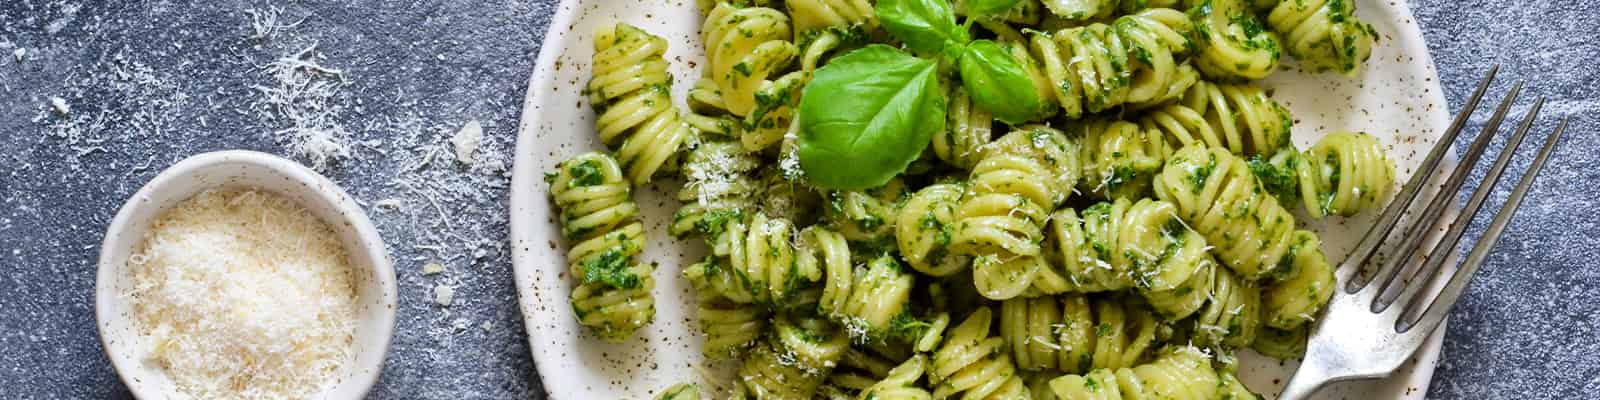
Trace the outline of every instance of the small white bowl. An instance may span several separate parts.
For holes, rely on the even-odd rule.
[[[135,397],[147,399],[174,398],[177,389],[160,367],[143,360],[146,350],[132,316],[130,301],[125,294],[133,283],[127,261],[156,218],[172,206],[204,190],[219,188],[249,188],[271,192],[295,201],[330,225],[348,250],[352,267],[356,269],[357,325],[352,343],[354,356],[344,367],[340,376],[314,398],[323,399],[356,399],[364,397],[378,379],[393,333],[397,300],[394,272],[382,238],[363,210],[347,193],[325,177],[293,161],[254,151],[220,151],[191,156],[166,169],[143,187],[123,205],[107,229],[99,257],[96,287],[96,318],[101,341],[109,359]]]

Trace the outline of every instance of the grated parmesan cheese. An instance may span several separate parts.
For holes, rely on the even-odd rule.
[[[441,284],[435,286],[434,291],[435,299],[435,303],[444,307],[448,307],[453,303],[454,295],[454,287],[447,285]]]
[[[353,358],[352,341],[355,330],[355,292],[347,252],[328,225],[289,199],[263,191],[205,191],[175,206],[156,221],[129,262],[135,284],[131,292],[134,317],[151,350],[146,359],[164,369],[184,397],[213,399],[307,398],[335,379],[343,365]]]
[[[473,164],[476,160],[474,154],[483,141],[483,133],[482,128],[478,121],[472,120],[463,126],[450,140],[453,146],[456,159],[463,164]]]

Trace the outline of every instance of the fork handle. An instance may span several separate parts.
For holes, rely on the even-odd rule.
[[[1279,400],[1308,400],[1321,388],[1331,381],[1330,371],[1319,363],[1312,361],[1312,357],[1304,357],[1302,363],[1297,369],[1277,398]]]

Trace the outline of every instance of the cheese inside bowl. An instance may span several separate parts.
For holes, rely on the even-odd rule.
[[[123,205],[107,229],[99,258],[96,291],[97,326],[106,354],[133,395],[142,398],[186,398],[165,367],[151,357],[167,345],[151,339],[150,327],[141,325],[134,293],[148,288],[137,286],[135,265],[143,265],[142,249],[159,221],[167,218],[170,211],[203,193],[253,191],[283,202],[322,223],[317,228],[343,248],[343,258],[337,261],[349,271],[337,271],[348,277],[347,321],[332,321],[333,325],[348,326],[348,344],[338,343],[349,351],[320,378],[311,398],[350,399],[362,397],[377,380],[392,336],[397,300],[393,269],[382,239],[364,211],[350,196],[331,181],[298,163],[263,153],[244,151],[221,151],[193,156],[173,165],[144,186]],[[217,317],[216,321],[245,320],[269,326],[278,321],[256,319],[293,314],[290,310],[229,310],[237,314]],[[238,260],[213,260],[203,256],[199,262],[234,262]],[[259,365],[296,365],[289,360]],[[199,296],[215,296],[214,292],[195,294]],[[229,304],[228,299],[216,298],[219,303]]]

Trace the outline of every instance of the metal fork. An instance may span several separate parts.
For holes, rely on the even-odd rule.
[[[1464,156],[1430,201],[1418,201],[1420,192],[1442,172],[1439,163],[1463,129],[1497,73],[1495,65],[1479,83],[1472,97],[1413,175],[1346,260],[1337,267],[1348,277],[1343,292],[1334,298],[1310,337],[1305,358],[1278,398],[1282,400],[1305,400],[1326,384],[1339,381],[1382,377],[1391,374],[1417,351],[1459,299],[1508,224],[1565,131],[1568,122],[1563,117],[1477,243],[1434,298],[1421,294],[1445,271],[1444,262],[1454,260],[1454,252],[1468,226],[1498,182],[1541,109],[1544,98],[1537,99],[1459,215],[1452,219],[1441,218],[1481,156],[1521,91],[1522,81],[1517,81]],[[1412,223],[1388,250],[1377,271],[1364,279],[1360,271],[1392,234],[1404,214],[1413,214]],[[1427,247],[1435,222],[1449,225],[1447,231],[1431,249]],[[1412,213],[1425,202],[1427,207]]]

